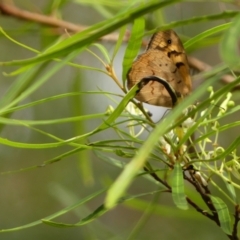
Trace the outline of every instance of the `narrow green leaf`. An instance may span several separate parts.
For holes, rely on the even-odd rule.
[[[139,52],[140,46],[141,48],[143,33],[144,35],[145,25],[145,21],[143,18],[139,18],[134,21],[134,22],[127,48],[126,49],[122,65],[123,69],[122,74],[123,85],[125,86],[126,77],[127,73],[131,66],[133,61],[136,57]]]
[[[45,161],[40,165],[35,165],[25,168],[23,168],[16,170],[9,171],[5,172],[1,172],[1,175],[3,175],[15,173],[23,172],[35,169],[41,167],[43,167],[50,164],[57,162],[75,154],[81,151],[86,150],[80,147],[78,147],[70,151],[66,152],[51,159]]]
[[[169,29],[175,28],[181,26],[185,26],[191,24],[193,24],[199,22],[207,22],[222,19],[226,19],[234,17],[239,14],[239,11],[225,11],[220,13],[211,15],[205,15],[201,16],[193,17],[186,19],[178,21],[174,21],[170,23],[163,25],[160,27],[156,29],[156,28],[152,30],[145,33],[145,35],[150,35],[156,32],[157,31]]]
[[[195,44],[199,43],[202,40],[210,36],[225,30],[229,28],[230,27],[232,23],[227,23],[220,25],[212,28],[200,33],[184,43],[185,50],[186,49],[190,47]]]
[[[105,204],[102,204],[94,211],[86,217],[82,219],[82,220],[75,224],[70,224],[55,222],[44,219],[42,221],[43,223],[56,227],[62,227],[60,228],[67,227],[76,227],[81,226],[87,224],[91,222],[100,216],[101,216],[107,212],[110,211],[103,205]],[[162,191],[163,190],[159,190],[157,191],[149,192],[132,196],[129,196],[125,198],[120,199],[118,203],[123,203],[139,197],[146,196],[150,194],[155,194]]]
[[[65,118],[60,119],[42,120],[24,120],[12,119],[0,117],[0,123],[8,125],[27,125],[31,126],[38,125],[44,125],[55,124],[68,123],[72,122],[90,120],[95,119],[102,118],[107,115],[105,114],[107,113],[99,113],[95,114],[85,115],[80,116]]]
[[[12,103],[12,101],[18,97],[26,88],[32,84],[32,83],[45,68],[48,64],[48,61],[47,63],[36,66],[35,67],[30,69],[19,76],[12,84],[9,88],[7,92],[3,95],[0,101],[1,115],[2,113],[3,110],[4,112],[4,107],[8,104]]]
[[[98,43],[94,43],[93,46],[97,47],[104,56],[106,60],[107,63],[110,63],[110,59],[109,54],[106,48],[102,45]]]
[[[1,28],[3,27],[0,27],[0,33],[1,33],[8,39],[12,42],[19,46],[28,50],[36,53],[40,53],[39,51],[28,46],[23,44],[16,40],[11,37]]]
[[[77,155],[78,162],[80,175],[83,182],[83,185],[88,186],[93,186],[95,183],[93,171],[92,166],[92,161],[89,159],[90,153],[89,151],[80,151]],[[86,108],[84,104],[82,104],[83,99],[84,100],[83,96],[76,101],[76,98],[72,99],[70,103],[72,111],[72,115],[80,115],[78,116],[84,115],[85,110]],[[77,91],[82,88],[83,84],[83,77],[79,70],[74,78],[74,83],[71,88],[73,91]],[[82,122],[77,122],[73,124],[74,134],[76,135],[80,135],[84,134],[86,124],[81,121]],[[79,143],[84,144],[86,143],[85,139],[82,139],[78,141]],[[106,111],[105,114],[103,115],[106,115]]]
[[[222,229],[225,233],[230,235],[231,233],[231,228],[232,222],[231,224],[231,219],[227,205],[219,198],[217,197],[210,196],[211,199],[214,206],[215,207],[218,214],[219,219],[220,223]]]
[[[116,55],[119,50],[120,46],[121,47],[125,34],[127,27],[127,25],[123,25],[125,26],[121,27],[119,34],[119,36],[114,48],[111,60],[111,64],[113,62]]]
[[[10,141],[9,139],[0,138],[0,144],[6,145],[8,146],[20,148],[37,149],[49,148],[58,147],[69,143],[78,141],[80,139],[85,138],[105,129],[109,128],[114,122],[121,114],[123,112],[129,101],[131,99],[135,96],[137,89],[138,91],[138,86],[136,85],[128,92],[117,107],[106,120],[95,129],[94,130],[71,139],[66,140],[57,142],[41,144],[33,144]],[[90,147],[86,145],[83,145],[79,144],[79,146],[85,149],[88,149],[92,147]]]
[[[224,33],[220,46],[220,53],[223,60],[231,67],[235,68],[239,68],[240,64],[239,49],[240,27],[240,14],[238,14],[234,19],[230,28]]]
[[[237,198],[235,189],[233,185],[232,186],[231,182],[229,182],[224,179],[223,180],[227,188],[230,195],[229,197],[232,196],[230,197],[234,200],[235,204],[237,202]],[[228,172],[224,171],[222,172],[225,177],[225,178],[230,179],[231,179],[231,174]]]
[[[93,221],[94,220],[102,215],[107,212],[107,209],[103,206],[105,205],[100,205],[97,209],[85,218],[80,221],[79,223],[75,224],[68,224],[55,222],[43,219],[42,222],[51,226],[56,227],[64,228],[69,227],[74,227],[81,226]]]
[[[53,214],[44,218],[44,221],[48,221],[55,218],[67,213],[72,210],[82,205],[95,198],[99,195],[103,193],[106,190],[104,189],[101,190],[96,192],[82,199],[78,202],[72,205],[61,210],[60,211]],[[17,231],[32,227],[38,225],[42,223],[42,220],[38,220],[31,223],[21,226],[15,228],[5,229],[0,230],[0,233],[6,232],[10,232]]]
[[[94,94],[101,95],[109,95],[121,97],[119,94],[117,94],[109,92],[105,92],[101,91],[102,92],[94,91],[87,91],[85,92],[72,92],[56,95],[46,98],[41,99],[36,101],[33,101],[29,103],[20,105],[15,107],[8,108],[7,110],[3,111],[1,111],[1,115],[3,115],[7,113],[14,112],[23,109],[27,108],[40,104],[47,103],[47,102],[63,98],[68,97],[84,95],[85,94],[90,95]],[[1,105],[1,101],[0,103]]]
[[[93,5],[99,5],[113,8],[118,10],[125,6],[128,2],[129,1],[116,1],[106,0],[108,1],[104,0],[96,0],[92,1],[86,0],[75,0],[73,1],[77,4],[80,4],[81,7],[83,4],[93,7],[95,6]]]
[[[184,186],[183,171],[181,166],[180,163],[176,163],[174,166],[174,168],[172,174],[172,197],[174,202],[177,207],[184,210],[188,209],[188,205],[186,200],[186,196]]]
[[[12,141],[7,139],[3,138],[0,137],[0,144],[5,145],[11,147],[19,148],[32,149],[39,149],[54,148],[62,146],[74,141],[71,141],[67,140],[59,142],[45,143],[35,143],[37,144],[31,143],[25,143]],[[79,144],[79,148],[80,147],[84,149],[89,149],[92,148],[88,146],[83,144]]]
[[[92,3],[92,8],[96,9],[97,13],[98,11],[100,15],[101,14],[104,18],[110,18],[114,16],[114,14],[109,8],[105,6],[100,4],[95,4],[99,1],[92,1],[93,5]]]
[[[45,63],[40,66],[36,65],[32,68],[25,72],[20,76],[19,77],[17,81],[13,83],[6,95],[3,97],[0,103],[1,110],[0,111],[1,113],[5,110],[11,107],[16,105],[21,101],[23,100],[31,94],[49,79],[53,75],[58,71],[69,61],[75,57],[76,57],[80,50],[77,50],[68,55],[63,61],[57,63],[48,71],[36,81],[31,85],[29,87],[29,83],[30,85],[34,79],[34,77],[38,76],[39,73],[42,68],[45,67],[48,62]]]
[[[102,152],[99,151],[94,151],[94,152],[98,158],[99,158],[109,164],[111,164],[111,165],[122,169],[124,166],[123,162],[121,160],[117,159],[107,156],[106,156],[100,153]]]
[[[135,85],[126,95],[122,100],[115,110],[114,111],[108,118],[108,119],[99,126],[95,131],[97,131],[105,129],[109,127],[120,115],[124,110],[130,100],[131,99],[135,96],[138,89],[139,89],[137,85]]]

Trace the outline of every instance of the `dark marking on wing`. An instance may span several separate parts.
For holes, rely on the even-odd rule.
[[[182,81],[183,80],[180,80],[176,83],[180,84]]]
[[[182,62],[177,62],[176,65],[177,68],[181,68],[179,67],[184,66],[186,65]]]
[[[171,55],[177,56],[182,54],[182,52],[178,52],[174,50],[175,51],[168,52],[168,56],[170,59]]]

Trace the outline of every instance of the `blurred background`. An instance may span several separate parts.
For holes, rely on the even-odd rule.
[[[107,185],[117,177],[121,170],[110,165],[96,157],[94,153],[89,150],[77,154],[52,164],[30,170],[0,175],[1,180],[0,195],[0,229],[13,228],[27,224],[43,218],[73,204]],[[118,206],[113,210],[91,223],[77,228],[57,228],[42,224],[26,229],[1,234],[0,239],[6,240],[23,239],[47,240],[52,239],[82,239],[86,240],[107,239],[126,239],[142,215],[142,210],[147,208],[147,203],[151,201],[152,196],[145,196],[138,203],[130,201]],[[171,239],[200,239],[227,239],[218,227],[210,221],[197,214],[194,210],[182,211],[174,207],[170,196],[163,194],[157,203],[158,207],[153,212],[147,223],[136,238],[144,240]],[[44,98],[70,92],[102,90],[122,94],[120,90],[111,78],[98,72],[65,66],[23,102],[32,102]],[[100,113],[104,112],[110,104],[116,107],[116,103],[102,95],[83,95],[74,97],[60,99],[15,112],[11,117],[15,119],[35,120],[56,119],[87,114]],[[21,9],[44,14],[51,14],[50,10],[53,5],[61,2],[60,7],[55,10],[55,14],[67,21],[82,25],[90,26],[105,19],[108,15],[96,4],[81,0],[75,1],[17,0],[13,3]],[[10,16],[0,15],[0,25],[10,36],[22,43],[40,51],[46,48],[60,37],[56,29],[31,22],[23,21]],[[34,149],[12,148],[0,144],[0,160],[1,173],[42,165],[43,162],[70,150],[67,146],[47,149]],[[201,3],[191,3],[175,4],[162,10],[157,11],[147,17],[147,26],[149,30],[162,24],[195,16],[218,13],[227,9],[236,9],[236,6],[219,3],[203,2]],[[88,121],[37,126],[35,127],[64,139],[67,139],[84,133],[93,129],[101,123],[101,119],[93,119]],[[35,131],[23,126],[6,125],[1,128],[1,137],[12,141],[28,143],[42,143],[49,142],[49,138]],[[27,58],[35,56],[35,54],[11,42],[0,34],[0,62]],[[57,219],[58,222],[75,223],[86,216],[98,207],[103,202],[104,194],[92,201]],[[181,36],[193,37],[201,32],[224,21],[213,21],[206,23],[202,22],[175,29]],[[218,51],[218,46],[214,45],[190,53],[209,64],[215,65],[221,62]],[[17,68],[0,66],[0,96],[3,96],[17,77],[4,76],[4,72],[8,73]],[[141,178],[137,178],[131,188],[131,193],[138,193],[156,190],[154,185]],[[104,69],[101,63],[89,53],[85,51],[74,61],[80,64]],[[122,61],[126,45],[123,44],[115,59],[114,64],[117,76],[121,79]],[[154,115],[157,122],[165,109],[147,106]],[[89,139],[92,141],[104,138],[109,139],[112,133],[108,131],[104,134],[99,134]],[[114,42],[102,42],[111,54],[114,47]],[[108,11],[113,15],[118,11],[113,2],[112,6],[108,6]],[[91,50],[99,54],[97,48],[91,47]],[[51,68],[51,63],[42,74]],[[127,5],[127,1],[122,1],[123,5]],[[238,97],[234,95],[234,100],[238,101]],[[222,87],[220,83],[215,88]],[[8,4],[12,1],[3,1]],[[233,133],[232,137],[239,133]]]

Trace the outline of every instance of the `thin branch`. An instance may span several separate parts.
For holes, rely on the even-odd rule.
[[[195,181],[186,176],[185,172],[184,175],[184,179],[186,180],[194,186],[196,190],[201,196],[203,200],[208,207],[211,211],[213,215],[213,219],[211,220],[214,220],[218,226],[220,226],[220,222],[219,219],[218,214],[212,202],[210,196],[209,198],[210,190],[206,187],[204,187],[205,193],[202,190],[200,186],[197,181]]]
[[[210,214],[206,211],[202,209],[196,204],[188,197],[186,195],[186,199],[189,204],[190,205],[198,212],[199,212],[203,215],[211,220],[216,222],[215,216],[214,216]],[[150,172],[147,167],[144,167],[144,170],[150,174],[154,179],[162,184],[167,188],[167,192],[171,193],[172,191],[172,190],[169,184],[165,181],[164,181],[160,178],[159,178],[157,174],[153,172]]]
[[[167,182],[159,178],[157,174],[153,172],[150,172],[148,168],[146,167],[144,167],[144,170],[152,176],[155,180],[159,182],[163,185],[169,190],[170,190],[171,193],[171,188]]]
[[[80,32],[88,28],[87,26],[80,25],[72,23],[62,20],[56,18],[52,16],[47,16],[42,14],[31,12],[24,10],[21,9],[17,7],[12,4],[6,4],[2,2],[0,2],[0,11],[2,15],[11,16],[17,18],[21,20],[30,21],[49,26],[59,28],[63,30],[63,32],[67,31],[68,32],[74,32],[72,33]],[[119,35],[116,33],[112,33],[102,37],[101,39],[107,41],[111,41],[116,42],[116,39],[117,41]],[[127,42],[129,38],[129,32],[127,31],[124,38],[124,41]]]
[[[198,59],[191,56],[188,56],[188,60],[190,68],[192,68],[198,71],[199,72],[203,72],[208,71],[212,69],[212,66]],[[228,84],[234,81],[235,79],[235,77],[229,74],[225,74],[227,75],[223,75],[220,80],[225,84]],[[236,85],[238,86],[235,86],[234,90],[238,90],[240,89],[240,85]]]
[[[83,31],[86,27],[81,26],[68,22],[58,19],[52,16],[48,16],[37,13],[29,12],[30,11],[23,10],[13,5],[8,4],[0,3],[0,11],[2,15],[13,16],[21,20],[31,21],[39,23],[45,25],[53,27],[57,27],[68,30],[68,31],[75,32]]]

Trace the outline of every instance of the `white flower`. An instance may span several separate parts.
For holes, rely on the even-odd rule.
[[[132,136],[136,138],[144,132],[145,128],[145,124],[142,123],[141,126],[140,131],[139,129],[138,133],[135,133],[135,129],[136,131],[134,124],[135,126],[137,122],[135,120],[131,120],[133,121],[130,121],[128,125],[129,129],[129,131],[131,135]],[[143,114],[141,110],[134,104],[131,102],[129,102],[125,109],[128,112],[133,116],[143,116]]]
[[[160,137],[159,140],[159,141],[162,147],[162,149],[166,154],[170,154],[171,150],[171,146],[165,141],[164,137]]]
[[[136,105],[131,102],[130,101],[126,107],[126,111],[127,111],[131,114],[137,116],[141,116],[144,114],[138,109],[140,108],[136,107]]]
[[[195,121],[191,118],[190,117],[186,119],[182,124],[182,125],[184,128],[188,128],[192,127],[195,123]]]

